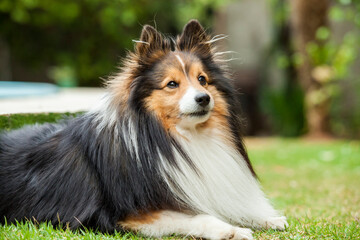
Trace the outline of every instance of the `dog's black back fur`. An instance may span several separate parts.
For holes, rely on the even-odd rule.
[[[116,223],[128,215],[132,215],[144,211],[153,210],[160,206],[178,207],[174,201],[158,173],[157,157],[160,153],[169,159],[173,159],[172,147],[169,143],[173,142],[161,127],[156,119],[152,119],[151,114],[142,113],[143,116],[137,116],[138,132],[144,134],[138,138],[140,158],[143,171],[139,171],[138,163],[132,158],[131,149],[127,148],[121,135],[114,137],[114,128],[105,128],[100,132],[96,132],[96,122],[93,115],[82,116],[60,124],[48,124],[40,126],[30,126],[0,135],[0,208],[1,222],[27,219],[36,219],[36,221],[50,221],[54,224],[63,223],[69,223],[71,228],[76,228],[82,225],[104,231],[113,231],[116,227]],[[125,121],[124,116],[117,121]]]

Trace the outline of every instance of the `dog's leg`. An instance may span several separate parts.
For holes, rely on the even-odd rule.
[[[288,221],[287,223],[287,218],[284,216],[281,216],[277,217],[273,217],[269,218],[263,223],[263,227],[266,229],[283,230],[289,226]]]
[[[252,231],[249,229],[236,227],[222,221],[210,215],[196,215],[194,216],[178,212],[166,210],[167,211],[158,211],[136,216],[137,217],[129,217],[123,221],[119,222],[120,226],[124,229],[134,231],[150,237],[159,237],[174,234],[212,239],[231,239],[235,240],[240,239],[252,239]]]

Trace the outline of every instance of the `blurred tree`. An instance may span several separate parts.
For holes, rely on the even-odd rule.
[[[331,78],[325,84],[324,95],[331,99],[331,105],[330,112],[331,120],[330,125],[332,130],[337,136],[359,138],[360,136],[360,51],[360,1],[356,0],[335,0],[329,12],[329,18],[332,22],[332,28],[329,35],[329,39],[325,45],[321,47],[315,45],[311,47],[311,54],[315,60],[323,66],[330,67],[331,73]],[[319,37],[323,36],[319,28]]]
[[[304,133],[305,126],[304,109],[304,105],[303,101],[304,95],[302,90],[297,80],[296,65],[298,60],[298,56],[294,52],[291,36],[291,27],[289,21],[289,5],[287,0],[267,0],[270,5],[273,17],[273,40],[265,57],[262,71],[262,81],[260,90],[261,92],[259,97],[262,111],[268,116],[271,127],[276,133],[285,136],[298,136]]]
[[[325,44],[326,36],[317,38],[317,34],[319,29],[325,30],[320,34],[325,35],[329,32],[326,31],[328,24],[328,10],[330,6],[330,0],[292,0],[290,2],[292,9],[292,22],[295,45],[297,50],[301,55],[302,62],[298,68],[298,76],[301,84],[305,92],[306,116],[309,135],[323,136],[328,135],[330,131],[329,122],[329,103],[328,99],[320,99],[317,97],[318,93],[322,88],[323,82],[329,78],[328,68],[316,69],[314,64],[308,51],[308,47],[310,43],[315,43],[317,47]]]
[[[318,18],[320,14],[313,14],[313,16],[295,16],[294,11],[304,11],[304,7],[294,6],[295,2],[283,0],[268,0],[272,10],[274,40],[265,56],[264,73],[260,97],[262,105],[262,111],[268,115],[272,127],[276,133],[287,136],[296,136],[305,132],[306,127],[310,130],[309,110],[318,108],[319,112],[313,116],[321,114],[322,118],[312,119],[321,131],[310,131],[311,135],[326,135],[331,134],[344,137],[360,137],[360,79],[359,75],[360,51],[358,47],[360,43],[360,1],[354,0],[333,0],[321,20],[322,24],[314,25],[311,29],[311,18]],[[302,25],[293,20],[303,19]],[[302,31],[306,31],[308,37],[301,35]],[[306,6],[315,10],[318,6]],[[296,4],[306,4],[305,1]],[[307,123],[303,122],[307,116]],[[320,119],[325,121],[314,121]]]
[[[7,81],[11,80],[11,73],[10,58],[9,47],[6,41],[4,41],[0,34],[0,81]]]
[[[97,85],[101,82],[100,77],[115,71],[114,67],[119,60],[120,56],[124,56],[126,49],[132,49],[132,39],[138,38],[141,28],[141,24],[150,24],[155,25],[163,32],[167,34],[177,33],[190,18],[198,18],[205,26],[209,24],[215,8],[224,2],[220,0],[205,0],[199,1],[179,0],[159,0],[155,1],[139,0],[0,0],[0,37],[3,41],[2,47],[7,46],[7,50],[11,56],[11,62],[34,71],[42,71],[54,66],[58,69],[67,69],[66,71],[52,76],[62,76],[72,68],[80,86],[92,86]],[[14,79],[19,72],[14,72]]]

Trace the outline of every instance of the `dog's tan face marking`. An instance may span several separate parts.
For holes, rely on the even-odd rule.
[[[160,76],[160,88],[153,91],[151,95],[145,100],[146,107],[157,115],[167,130],[175,128],[180,125],[193,125],[190,127],[204,127],[215,126],[214,123],[225,123],[226,119],[223,115],[227,115],[225,101],[218,90],[210,84],[211,80],[202,63],[198,58],[191,54],[180,52],[172,52],[161,62],[155,68],[156,76]],[[210,98],[209,105],[203,108],[209,113],[203,116],[194,116],[190,114],[202,111],[198,106],[194,99],[198,94],[207,94]]]
[[[208,58],[212,56],[212,48],[211,43],[207,42],[212,39],[205,31],[195,20],[185,26],[182,34],[176,38],[175,45],[175,50],[173,50],[170,39],[164,38],[157,30],[150,26],[146,25],[143,29],[139,40],[136,44],[134,53],[130,53],[123,69],[122,75],[125,76],[121,84],[116,81],[111,81],[110,87],[114,95],[114,100],[112,104],[115,106],[123,105],[125,110],[128,103],[131,102],[136,105],[141,101],[148,110],[156,114],[166,130],[175,129],[180,126],[184,128],[192,128],[196,127],[197,129],[215,127],[215,122],[226,124],[227,106],[225,99],[212,83],[215,79],[211,79],[211,73],[207,71],[200,58]],[[142,100],[130,98],[134,86],[142,86],[138,77],[143,75],[144,73],[149,81],[153,80],[154,85],[152,86],[150,95],[144,96]],[[205,106],[200,104],[198,100],[201,94],[209,96],[203,101],[209,103]]]

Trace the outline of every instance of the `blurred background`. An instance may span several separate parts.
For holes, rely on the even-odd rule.
[[[284,136],[305,136],[321,138],[343,137],[360,139],[360,0],[157,0],[153,1],[143,0],[0,0],[0,81],[43,82],[56,84],[61,87],[99,87],[103,85],[103,79],[110,74],[117,71],[121,57],[125,56],[127,50],[133,50],[133,39],[138,39],[143,24],[155,25],[162,33],[173,36],[181,31],[183,26],[189,19],[196,18],[213,34],[225,34],[229,37],[220,43],[222,50],[234,51],[228,57],[237,87],[241,93],[241,99],[246,125],[246,134],[253,136],[279,135]]]

